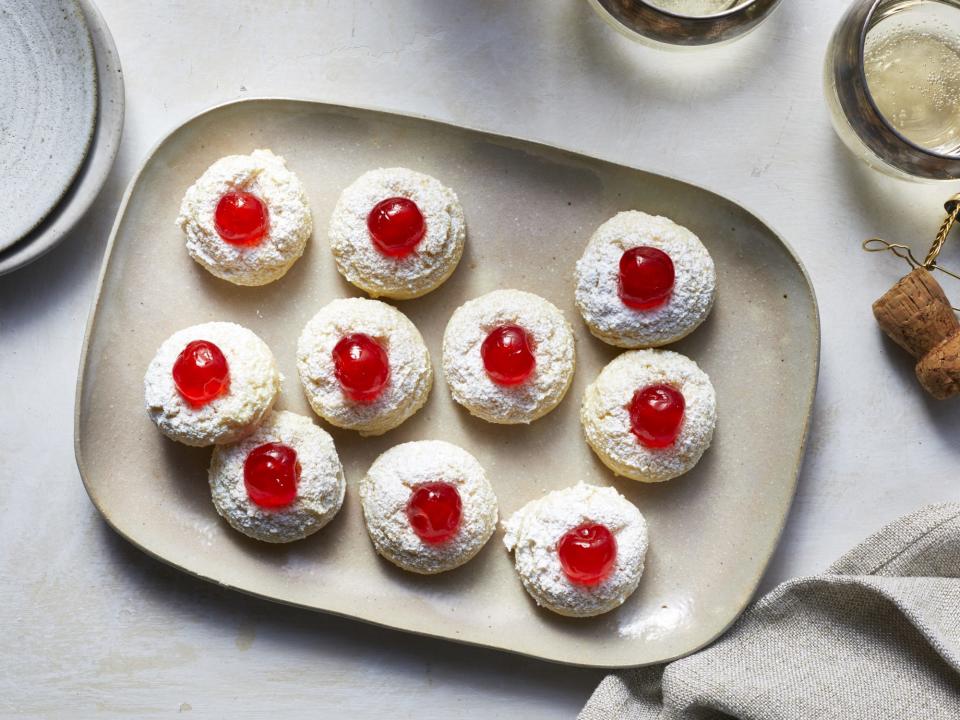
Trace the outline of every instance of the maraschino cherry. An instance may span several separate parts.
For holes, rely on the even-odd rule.
[[[227,361],[223,353],[214,343],[203,340],[189,342],[173,364],[172,373],[175,386],[180,395],[193,407],[202,407],[226,392],[229,387],[229,370]]]
[[[245,488],[250,499],[257,505],[268,508],[276,508],[288,505],[294,501],[301,472],[301,467],[294,449],[286,445],[278,443],[267,443],[257,447],[249,453],[244,463],[243,471]]]
[[[266,205],[256,196],[246,191],[235,190],[226,193],[221,197],[215,209],[214,224],[218,235],[227,243],[239,246],[251,246],[260,242],[267,232],[268,226],[268,214]]]
[[[672,445],[679,435],[684,420],[685,400],[681,392],[669,385],[658,384],[645,387],[635,392],[629,407],[631,430],[642,445],[651,448],[662,448]]]
[[[377,399],[385,388],[389,380],[390,369],[388,356],[383,347],[367,334],[355,333],[346,336],[337,343],[332,352],[334,364],[335,375],[347,397],[358,402],[370,403]]]
[[[412,529],[423,542],[430,544],[440,544],[452,538],[459,528],[462,515],[462,503],[460,495],[455,486],[445,481],[436,481],[417,486],[409,498],[406,508],[406,513]]]
[[[481,354],[485,369],[488,375],[495,383],[506,386],[519,385],[528,379],[535,369],[536,361],[532,346],[532,340],[527,332],[518,325],[503,325],[491,331],[481,345]]]
[[[646,246],[639,246],[626,251],[621,257],[619,265],[619,295],[623,303],[632,309],[643,310],[653,309],[662,305],[668,300],[673,290],[675,278],[675,270],[673,262],[668,254],[657,248]]]
[[[608,577],[614,568],[617,554],[617,546],[615,538],[611,532],[605,525],[597,523],[584,523],[567,532],[561,539],[557,549],[562,568],[568,579],[575,584],[590,586],[598,584]]]
[[[415,202],[404,197],[391,197],[376,204],[368,215],[367,224],[373,243],[381,253],[393,257],[403,257],[412,253],[425,235],[426,227],[423,215]]]

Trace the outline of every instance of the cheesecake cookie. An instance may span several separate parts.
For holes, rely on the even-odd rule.
[[[345,493],[345,480],[341,464],[331,436],[306,417],[293,412],[271,412],[253,434],[234,444],[216,446],[209,469],[209,480],[213,502],[218,513],[235,529],[248,536],[265,542],[280,543],[295,541],[313,534],[332,520],[342,505]]]
[[[449,570],[464,564],[477,554],[494,532],[498,517],[496,498],[479,462],[465,450],[443,441],[416,441],[395,446],[377,458],[358,487],[368,532],[376,550],[380,555],[405,570],[423,574],[433,574]]]
[[[576,265],[576,303],[592,334],[605,342],[624,348],[655,347],[675,342],[691,332],[706,319],[713,305],[716,286],[715,266],[709,252],[692,232],[667,218],[631,211],[620,213],[600,226],[594,234]]]
[[[364,174],[342,192],[331,218],[329,229],[330,244],[339,272],[351,283],[374,297],[382,296],[395,299],[407,299],[419,297],[438,287],[453,273],[462,255],[466,234],[464,215],[456,194],[433,177],[404,168],[375,169]]]
[[[181,204],[177,224],[187,236],[187,250],[192,258],[214,275],[237,285],[255,286],[267,284],[283,276],[301,255],[312,232],[312,218],[304,190],[296,175],[287,169],[284,159],[267,150],[255,150],[252,154],[228,156],[215,161],[187,191]]]
[[[648,540],[646,521],[638,509],[611,487],[598,487],[581,483],[573,487],[553,492],[524,506],[503,523],[505,531],[504,544],[514,555],[516,569],[525,588],[539,605],[562,615],[577,617],[595,616],[619,607],[636,589],[643,573]]]
[[[379,435],[399,425],[423,406],[432,387],[433,375],[429,354],[417,327],[398,310],[380,301],[360,298],[334,300],[318,312],[305,326],[299,338],[297,356],[299,375],[309,402],[316,413],[335,426],[359,431],[361,435]]]
[[[161,345],[145,373],[145,403],[148,414],[163,434],[177,441],[194,447],[234,442],[251,433],[272,407],[281,389],[281,376],[269,347],[249,329],[230,322],[210,322],[177,331]]]
[[[581,420],[588,443],[604,463],[617,474],[643,482],[661,482],[679,476],[693,468],[711,443],[716,421],[716,395],[709,378],[694,361],[679,353],[662,350],[640,350],[623,353],[606,366],[585,392],[581,408]]]
[[[454,312],[445,330],[443,341],[443,363],[444,375],[454,399],[472,414],[493,423],[507,424],[530,423],[551,411],[562,401],[572,381],[575,365],[574,342],[572,329],[560,310],[550,302],[534,294],[516,290],[496,290],[466,303]]]

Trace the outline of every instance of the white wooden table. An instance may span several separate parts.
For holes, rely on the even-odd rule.
[[[85,496],[72,456],[73,393],[82,335],[108,233],[123,190],[146,153],[166,132],[205,107],[242,96],[294,96],[383,107],[557,144],[703,184],[755,210],[786,237],[807,264],[820,300],[823,324],[823,364],[809,449],[789,525],[762,587],[820,570],[842,551],[892,518],[923,504],[957,498],[960,402],[937,404],[919,394],[906,356],[879,336],[869,306],[906,269],[892,259],[861,253],[859,240],[874,234],[926,244],[939,223],[942,201],[958,186],[915,186],[883,178],[854,161],[833,134],[821,92],[821,64],[827,40],[846,3],[839,0],[788,0],[758,32],[730,46],[689,54],[640,47],[612,32],[581,0],[401,0],[391,2],[203,0],[99,0],[117,42],[127,82],[127,124],[118,162],[94,209],[58,250],[0,283],[0,716],[149,718],[188,712],[203,718],[323,717],[444,719],[573,717],[602,675],[429,640],[250,599],[192,579],[142,554],[108,530]],[[944,261],[960,267],[960,251],[948,245]],[[946,283],[957,303],[960,287]]]

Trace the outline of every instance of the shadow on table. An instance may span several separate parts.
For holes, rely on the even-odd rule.
[[[104,187],[90,209],[57,245],[32,263],[0,277],[0,325],[5,333],[26,330],[40,322],[75,293],[77,284],[89,284],[92,292],[123,188],[123,171],[118,157]],[[83,304],[83,312],[75,319],[81,329],[86,321],[87,305]]]
[[[642,94],[643,99],[688,106],[692,89],[700,100],[733,95],[744,86],[742,68],[763,64],[775,52],[779,37],[795,25],[796,9],[786,2],[752,33],[726,45],[688,49],[650,47],[623,37],[594,12],[585,1],[565,3],[567,21],[556,25],[565,29],[560,41],[568,42],[589,60],[581,65],[585,74],[594,75],[601,86],[613,86],[626,96]]]
[[[138,594],[160,604],[177,614],[185,614],[223,636],[234,636],[238,650],[249,650],[257,635],[269,636],[271,644],[282,643],[298,654],[323,648],[329,655],[334,648],[355,663],[371,667],[390,666],[391,672],[408,676],[412,684],[423,682],[426,675],[428,684],[453,683],[462,686],[479,686],[508,695],[514,693],[535,694],[576,705],[584,702],[605,674],[603,670],[574,668],[501,652],[418,636],[370,625],[354,620],[278,604],[226,589],[183,573],[139,551],[110,529],[105,523],[101,523],[102,545],[116,567],[121,568],[127,580],[137,586]]]
[[[840,187],[849,196],[848,204],[862,213],[875,233],[891,241],[908,243],[914,246],[922,258],[933,239],[942,218],[942,204],[957,187],[952,184],[939,185],[914,183],[892,178],[871,167],[855,156],[834,133],[832,137],[836,173],[843,181]],[[944,258],[954,257],[954,265],[960,265],[960,251],[951,253],[949,246],[944,251]],[[875,262],[892,261],[882,256],[867,259]],[[902,265],[903,275],[908,271],[906,264],[898,260]]]

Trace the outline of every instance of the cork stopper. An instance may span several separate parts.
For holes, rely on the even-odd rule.
[[[941,286],[926,268],[917,267],[904,277],[879,299],[873,303],[874,316],[883,331],[896,343],[917,359],[923,358],[929,351],[960,329],[960,324]]]
[[[915,370],[918,379],[926,391],[936,399],[946,399],[960,393],[960,332],[956,332],[951,336],[945,339],[929,351],[917,364]]]
[[[917,359],[915,373],[922,387],[935,399],[947,399],[960,393],[960,324],[941,287],[928,270],[918,266],[899,281],[873,305],[874,314],[882,330],[894,341]]]
[[[960,280],[960,275],[939,266],[937,259],[951,230],[960,220],[960,192],[947,200],[944,206],[947,213],[929,250],[922,261],[915,257],[910,246],[872,237],[862,243],[863,249],[869,252],[889,251],[909,264],[912,270],[873,304],[873,312],[880,327],[892,340],[918,360],[915,369],[916,376],[923,387],[933,398],[944,399],[960,394],[960,324],[940,284],[932,277],[931,270],[938,270]]]

